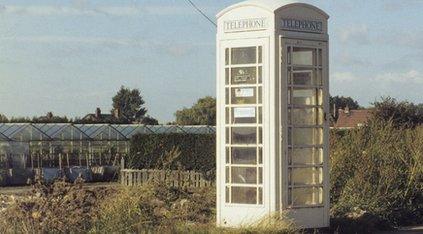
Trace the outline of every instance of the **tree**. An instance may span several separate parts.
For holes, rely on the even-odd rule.
[[[7,123],[9,121],[7,117],[4,115],[0,114],[0,123]]]
[[[117,93],[113,98],[113,105],[112,114],[117,110],[125,117],[132,121],[139,120],[143,118],[147,112],[147,109],[143,106],[145,103],[140,93],[139,89],[131,89],[121,86],[120,90]]]
[[[32,122],[30,118],[28,117],[10,117],[12,118],[8,121],[11,123],[30,123]]]
[[[349,109],[360,109],[361,107],[356,100],[352,99],[351,97],[337,96],[332,97],[331,95],[330,100],[330,105],[332,109],[334,104],[337,109],[343,109],[347,107],[348,105]]]
[[[156,119],[152,117],[147,115],[148,116],[144,116],[141,120],[140,123],[146,125],[157,125],[159,124],[157,119]]]
[[[382,97],[380,101],[373,102],[374,107],[373,114],[374,118],[379,119],[386,121],[391,121],[397,127],[414,127],[418,125],[423,124],[423,104],[416,105],[412,102],[404,101],[398,102],[395,98],[387,97]]]
[[[216,99],[212,97],[208,96],[198,100],[196,104],[195,104],[190,108],[183,108],[182,110],[178,110],[175,114],[176,120],[176,124],[181,125],[216,125]]]
[[[358,104],[358,102],[350,97],[338,96],[333,96],[335,97],[330,96],[329,98],[331,118],[331,121],[336,122],[336,121],[338,117],[338,109],[344,109],[347,107],[351,110],[363,108]]]

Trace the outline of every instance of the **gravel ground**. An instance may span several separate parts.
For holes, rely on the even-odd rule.
[[[0,212],[2,212],[9,206],[15,202],[17,198],[15,195],[0,195]]]

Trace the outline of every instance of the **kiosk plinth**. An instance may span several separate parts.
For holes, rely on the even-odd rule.
[[[217,51],[217,217],[217,225],[234,227],[252,223],[268,215],[284,211],[300,226],[307,228],[325,227],[329,225],[328,120],[329,113],[328,46],[327,21],[329,17],[325,12],[311,5],[299,3],[282,5],[266,4],[261,1],[247,1],[226,8],[218,14]]]

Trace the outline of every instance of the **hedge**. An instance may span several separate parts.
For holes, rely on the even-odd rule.
[[[133,136],[130,142],[130,154],[125,158],[127,168],[138,169],[155,169],[163,167],[163,163],[172,151],[179,151],[180,155],[170,163],[170,169],[180,169],[197,171],[214,178],[216,166],[216,143],[214,134],[190,134],[177,133],[173,134],[159,134],[137,135]]]
[[[0,170],[0,186],[6,186],[7,184],[7,170],[1,169]]]

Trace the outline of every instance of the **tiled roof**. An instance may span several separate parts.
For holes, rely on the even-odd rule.
[[[367,109],[359,110],[352,110],[346,111],[342,109],[338,109],[338,118],[334,126],[336,128],[353,128],[358,127],[364,125],[371,116],[371,110]]]

